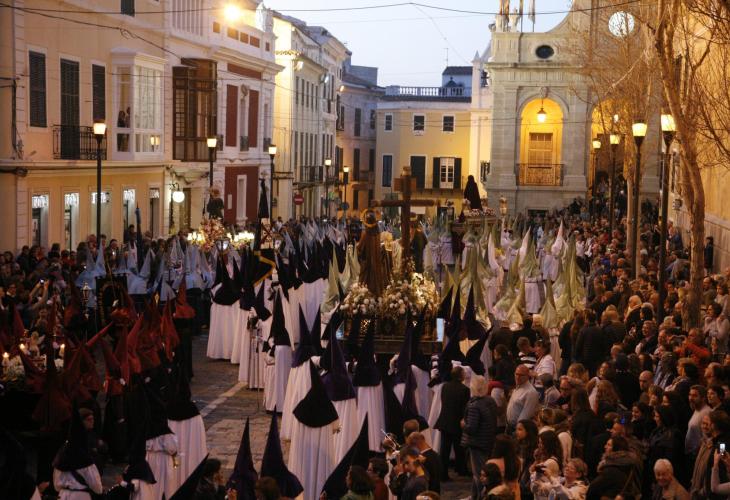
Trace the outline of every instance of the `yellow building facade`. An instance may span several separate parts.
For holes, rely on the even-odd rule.
[[[416,190],[414,197],[433,200],[436,206],[423,209],[413,209],[430,217],[438,214],[438,207],[445,207],[452,202],[457,216],[461,209],[464,187],[470,174],[479,179],[478,166],[470,161],[470,98],[463,95],[451,95],[442,87],[427,88],[419,87],[386,87],[386,94],[378,104],[377,121],[375,193],[374,198],[378,200],[397,198],[394,179],[401,175],[403,165],[411,166],[411,175],[416,178]]]

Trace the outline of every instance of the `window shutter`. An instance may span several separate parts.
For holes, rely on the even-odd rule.
[[[461,158],[454,158],[454,189],[461,189],[461,166],[462,162]]]
[[[41,53],[29,52],[30,108],[30,125],[38,127],[46,127],[46,82],[45,55]]]
[[[94,120],[105,120],[105,66],[92,65],[92,84],[93,98],[92,111]]]
[[[416,189],[425,189],[425,171],[426,157],[411,157],[411,168],[412,174],[416,179]]]
[[[433,160],[433,166],[432,187],[437,190],[440,186],[440,158],[436,157]]]
[[[237,123],[238,119],[237,115],[238,107],[238,90],[237,86],[231,85],[226,85],[226,128],[225,145],[228,147],[236,147],[237,143]]]
[[[258,147],[258,122],[259,92],[255,90],[250,90],[249,93],[248,133],[249,143],[248,141],[249,147],[255,148]]]

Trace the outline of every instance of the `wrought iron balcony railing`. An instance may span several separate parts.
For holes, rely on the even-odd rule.
[[[519,185],[526,186],[562,186],[563,182],[563,168],[564,164],[543,164],[521,163],[517,165],[519,170]]]
[[[53,125],[53,155],[54,159],[80,160],[95,160],[97,151],[97,143],[91,126]],[[106,136],[102,139],[101,146],[101,156],[104,161],[107,157],[107,139]]]

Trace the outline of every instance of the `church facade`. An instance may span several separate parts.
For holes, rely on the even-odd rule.
[[[593,139],[600,140],[607,146],[610,130],[599,130],[595,123],[595,110],[599,102],[579,72],[580,63],[568,47],[575,42],[577,33],[593,33],[597,36],[612,36],[602,20],[605,16],[588,15],[579,9],[590,8],[594,0],[575,1],[573,9],[558,26],[544,33],[520,32],[520,20],[517,14],[497,16],[497,22],[490,26],[491,42],[484,52],[473,60],[474,81],[485,81],[484,85],[476,87],[472,97],[472,155],[480,156],[482,187],[486,189],[492,206],[499,197],[506,197],[510,212],[543,211],[566,206],[575,198],[589,198],[597,168],[609,171],[610,164],[615,161],[618,178],[623,177],[624,163],[623,146],[609,158],[609,148],[604,146],[601,158],[592,149]],[[657,164],[658,134],[653,134],[644,147],[647,156],[641,186],[642,197],[655,197],[658,190]],[[659,124],[650,123],[650,129]],[[488,147],[482,147],[488,138]]]

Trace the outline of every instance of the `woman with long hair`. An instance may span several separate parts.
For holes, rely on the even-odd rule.
[[[548,469],[556,475],[561,472],[563,465],[563,452],[562,445],[556,433],[551,430],[541,431],[538,437],[538,445],[535,451],[535,460],[531,467],[531,471],[534,472],[539,469]]]
[[[576,448],[576,442],[578,448],[583,449],[589,444],[594,431],[602,426],[601,421],[591,409],[587,393],[585,389],[580,388],[573,391],[570,406],[571,416],[571,432],[574,442],[573,448]]]
[[[653,471],[651,468],[656,461],[661,458],[665,458],[674,464],[678,466],[683,462],[684,448],[683,440],[677,430],[675,416],[671,408],[664,406],[659,406],[654,409],[653,417],[657,427],[649,434],[649,443],[646,460],[647,468],[646,473],[650,479]]]
[[[538,444],[538,427],[534,421],[525,419],[518,422],[515,431],[515,435],[517,439],[517,446],[519,458],[521,459],[522,466],[519,478],[519,482],[521,493],[523,500],[532,497],[530,486],[531,481],[529,467],[534,463],[534,454]]]
[[[620,408],[619,398],[612,383],[607,380],[602,380],[597,384],[596,391],[595,413],[598,415],[604,415],[609,412],[617,412]]]
[[[515,495],[515,500],[521,500],[519,484],[518,480],[521,468],[521,461],[517,454],[516,440],[507,435],[502,434],[497,436],[491,458],[486,462],[496,464],[500,469],[504,482]]]

